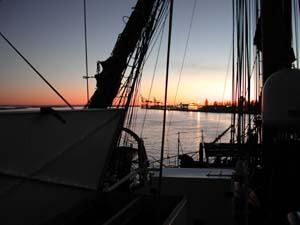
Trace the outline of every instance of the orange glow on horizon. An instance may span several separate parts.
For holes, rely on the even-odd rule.
[[[39,95],[37,94],[33,94],[13,95],[5,95],[0,97],[0,105],[27,105],[31,106],[42,105],[66,105],[66,103],[56,95],[52,94],[46,94],[44,93]],[[68,96],[64,96],[65,99],[72,105],[84,105],[88,102],[86,96],[80,95],[76,96],[72,96],[72,97]]]

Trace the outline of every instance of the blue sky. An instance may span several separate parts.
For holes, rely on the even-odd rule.
[[[84,42],[83,11],[83,0],[0,0],[0,30],[58,90],[73,104],[84,104],[86,100],[86,85],[82,77],[85,73]],[[205,97],[211,101],[222,100],[226,74],[226,70],[231,47],[232,23],[231,0],[197,0],[196,10],[185,62],[178,94],[177,101],[194,102],[204,102]],[[0,104],[62,104],[61,100],[51,91],[5,42],[1,38],[0,43]],[[129,16],[136,1],[132,0],[86,0],[87,6],[87,22],[89,74],[94,75],[96,68],[96,61],[108,58],[116,41],[118,34],[123,30],[124,24],[122,17]],[[170,84],[169,101],[173,102],[182,60],[194,3],[194,0],[174,0],[174,19],[171,55]],[[164,39],[152,96],[162,100],[164,86],[166,39]],[[154,51],[144,69],[141,91],[142,96],[148,96],[149,86],[157,52]],[[227,84],[225,99],[230,98],[230,80]],[[90,85],[90,93],[92,94],[96,83],[91,80]]]

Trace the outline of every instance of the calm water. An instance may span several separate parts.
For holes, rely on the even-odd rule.
[[[199,150],[199,144],[203,138],[205,142],[213,141],[217,136],[230,126],[231,120],[231,114],[214,113],[194,112],[168,111],[167,114],[167,119],[165,143],[165,157],[169,157],[177,155],[178,149],[178,142],[180,142],[179,147],[180,154],[185,153],[195,152]],[[162,135],[162,130],[163,110],[147,110],[145,122],[143,130],[142,130],[145,112],[145,109],[139,109],[137,115],[137,121],[135,131],[138,135],[143,137],[144,143],[150,160],[155,160],[159,159],[160,155]],[[229,141],[230,133],[227,133],[221,140],[225,142]],[[176,158],[172,158],[173,162],[177,159]]]

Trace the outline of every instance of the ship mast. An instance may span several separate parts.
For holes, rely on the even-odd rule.
[[[262,66],[263,72],[263,85],[266,81],[274,72],[284,69],[292,67],[292,64],[295,59],[294,53],[292,47],[292,24],[291,13],[292,9],[291,4],[291,0],[261,0],[261,18],[258,27],[257,34],[260,34],[261,40],[256,43],[260,51],[261,49],[263,60]],[[272,168],[272,155],[275,153],[268,147],[268,143],[272,141],[268,133],[268,129],[264,126],[263,133],[263,144],[264,146],[262,155],[264,168],[267,176],[268,176]]]
[[[275,94],[273,92],[268,98],[263,96],[263,139],[262,162],[263,174],[262,185],[264,192],[262,199],[263,204],[270,215],[269,224],[282,224],[286,216],[286,209],[290,207],[292,210],[293,202],[291,199],[299,197],[293,190],[285,187],[291,184],[296,185],[293,181],[293,176],[289,174],[291,171],[288,164],[293,164],[296,157],[288,156],[292,158],[287,161],[283,154],[288,154],[287,149],[292,149],[296,144],[291,144],[292,140],[281,138],[283,133],[288,135],[289,130],[282,127],[273,126],[266,123],[266,106]],[[261,15],[256,34],[256,44],[258,48],[262,53],[262,60],[264,95],[266,95],[265,88],[272,80],[278,71],[292,68],[292,64],[295,59],[294,52],[292,48],[292,0],[261,0]],[[280,101],[275,108],[279,110],[282,107]],[[288,107],[283,110],[289,111]],[[289,74],[284,74],[284,76],[289,76]],[[290,99],[284,99],[286,102]],[[287,189],[290,193],[285,192]],[[273,113],[277,113],[275,109]],[[284,198],[285,202],[281,202]]]
[[[271,74],[282,69],[288,68],[292,68],[292,63],[295,59],[292,47],[292,39],[291,0],[261,0],[261,48],[263,59],[263,84]]]
[[[119,36],[110,57],[106,60],[102,62],[98,62],[97,67],[97,73],[95,76],[97,83],[97,88],[90,100],[88,107],[91,108],[106,108],[112,105],[114,99],[117,95],[122,81],[122,76],[128,65],[128,60],[135,50],[138,43],[141,37],[143,29],[147,27],[152,16],[152,12],[155,7],[157,1],[149,0],[138,0],[130,17],[129,18],[123,31]]]

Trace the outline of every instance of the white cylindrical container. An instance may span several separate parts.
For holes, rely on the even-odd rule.
[[[294,131],[300,130],[300,69],[284,69],[273,74],[268,78],[264,85],[263,92],[263,100],[262,111],[263,121],[264,125],[271,127],[277,128],[281,130]]]

